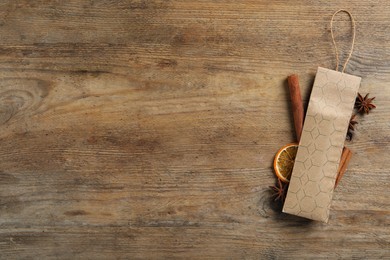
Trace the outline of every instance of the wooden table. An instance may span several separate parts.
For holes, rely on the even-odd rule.
[[[390,62],[390,7],[387,1],[350,1],[342,5],[337,1],[278,1],[256,0],[234,1],[169,1],[159,0],[109,1],[87,1],[9,0],[0,2],[0,259],[35,259],[190,258],[266,259],[317,258],[390,258],[390,146]],[[272,167],[274,153],[283,145],[295,140],[286,79],[289,74],[299,73],[305,104],[308,99],[317,67],[335,68],[335,56],[331,41],[329,24],[332,13],[340,8],[346,8],[354,14],[357,21],[356,46],[346,72],[362,77],[361,92],[374,95],[377,107],[370,115],[358,118],[357,132],[352,142],[346,144],[354,153],[349,169],[335,192],[329,224],[310,221],[281,213],[278,205],[273,202],[268,186],[275,183]],[[336,38],[341,46],[341,58],[346,59],[351,35],[348,16],[340,13],[335,20]]]

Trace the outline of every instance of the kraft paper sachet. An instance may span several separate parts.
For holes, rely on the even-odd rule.
[[[301,137],[291,177],[287,196],[283,208],[283,212],[315,220],[326,222],[328,221],[331,202],[340,159],[358,89],[362,78],[329,69],[319,67],[316,76],[309,103]]]

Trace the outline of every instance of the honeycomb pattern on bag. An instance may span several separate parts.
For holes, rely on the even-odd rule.
[[[360,82],[360,78],[358,77],[323,68],[318,68],[316,77],[312,92],[297,154],[283,211],[284,212],[316,220],[328,222],[329,212],[339,162],[343,147],[354,102]]]

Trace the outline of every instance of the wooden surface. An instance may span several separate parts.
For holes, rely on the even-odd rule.
[[[161,0],[101,1],[7,0],[0,3],[0,259],[59,259],[165,258],[282,259],[318,257],[390,258],[390,147],[390,46],[390,6],[387,1],[349,1],[343,5],[336,1],[279,1],[257,0],[229,1],[165,1]],[[362,77],[361,92],[376,96],[377,109],[359,121],[355,138],[348,146],[354,153],[349,169],[335,192],[329,224],[314,222],[280,213],[280,207],[271,202],[268,186],[275,182],[271,166],[274,154],[282,145],[295,140],[286,77],[294,72],[300,75],[303,98],[307,101],[317,66],[335,68],[335,58],[331,42],[329,23],[332,13],[340,8],[346,8],[354,14],[357,21],[356,47],[346,72]],[[351,33],[347,14],[340,14],[335,20],[336,34],[345,59]]]

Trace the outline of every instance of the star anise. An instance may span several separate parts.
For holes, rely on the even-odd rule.
[[[352,141],[353,137],[353,135],[354,135],[352,131],[348,130],[346,138],[347,141]]]
[[[368,98],[369,93],[367,93],[364,97],[359,93],[358,92],[358,96],[356,99],[355,106],[358,110],[359,113],[364,113],[369,114],[369,111],[374,108],[376,108],[376,107],[372,102],[375,98],[376,97],[371,98]]]
[[[355,129],[355,125],[359,123],[356,121],[355,120],[356,114],[353,114],[350,119],[349,125],[348,129],[352,131],[356,130]]]
[[[356,121],[355,120],[356,114],[353,114],[350,119],[349,123],[348,130],[346,138],[346,140],[351,141],[353,138],[353,132],[355,129],[355,125],[359,123]]]
[[[273,195],[271,196],[275,196],[275,201],[279,200],[283,202],[284,202],[286,195],[288,184],[289,183],[283,183],[279,178],[278,181],[277,185],[271,186],[269,186],[272,191],[273,191]]]

